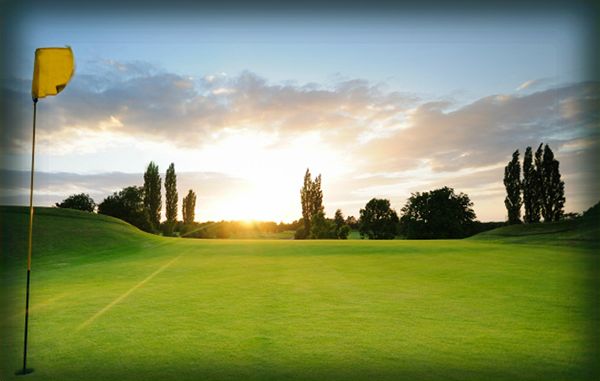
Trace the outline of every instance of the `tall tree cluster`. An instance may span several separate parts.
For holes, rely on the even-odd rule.
[[[309,169],[307,169],[304,178],[303,185],[300,191],[301,198],[302,214],[304,226],[304,233],[305,237],[311,234],[312,221],[316,215],[324,209],[322,204],[323,194],[321,188],[321,177],[320,173],[313,181]]]
[[[531,147],[526,147],[523,163],[523,177],[520,181],[520,167],[518,159],[519,154],[518,150],[513,153],[512,159],[505,168],[504,182],[507,194],[505,201],[510,224],[521,223],[521,191],[522,193],[522,204],[524,208],[524,223],[537,223],[543,217],[545,222],[557,221],[563,216],[565,199],[564,192],[564,183],[561,179],[558,163],[549,145],[541,143],[534,155]]]
[[[178,202],[177,179],[174,163],[171,163],[166,171],[164,179],[165,197],[165,221],[161,224],[162,197],[161,190],[162,182],[158,165],[151,161],[146,168],[143,176],[144,182],[142,187],[132,186],[128,187],[108,197],[98,205],[98,213],[114,216],[122,219],[148,232],[157,233],[161,232],[165,235],[172,235],[176,232],[181,232],[182,225],[177,221],[178,213]],[[194,192],[190,189],[187,196],[183,198],[182,212],[183,216],[183,224],[194,224],[196,196]],[[56,206],[67,207],[73,207],[64,203]],[[74,196],[64,201],[70,201]]]
[[[183,198],[182,207],[182,211],[183,223],[187,225],[193,223],[195,219],[196,194],[190,189],[187,195]]]
[[[144,174],[144,183],[143,187],[144,195],[144,206],[148,211],[150,222],[153,228],[156,232],[160,227],[160,216],[162,207],[161,190],[161,183],[162,181],[159,172],[159,167],[154,162],[150,162]]]
[[[336,210],[334,219],[330,219],[326,218],[323,205],[323,193],[321,187],[321,176],[320,174],[313,180],[309,169],[307,169],[304,178],[303,185],[300,191],[302,212],[302,218],[303,228],[296,230],[295,239],[347,239],[350,232],[350,228],[346,223],[340,209]]]

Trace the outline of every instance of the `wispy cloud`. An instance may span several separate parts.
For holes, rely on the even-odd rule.
[[[516,89],[518,91],[524,90],[534,85],[539,81],[535,80],[528,80],[519,85]]]
[[[528,80],[520,84],[515,90],[518,91],[530,90],[537,89],[539,90],[542,86],[551,84],[552,80],[551,78],[540,78],[538,79],[534,79]]]

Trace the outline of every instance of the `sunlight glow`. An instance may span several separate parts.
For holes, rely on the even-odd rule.
[[[245,132],[239,132],[210,147],[190,154],[197,155],[191,162],[202,163],[211,163],[209,170],[227,173],[247,181],[248,187],[233,190],[224,197],[217,197],[211,200],[211,205],[200,205],[198,212],[201,220],[229,220],[290,221],[300,218],[301,214],[299,198],[299,193],[306,168],[310,168],[313,177],[320,173],[327,174],[323,186],[325,191],[326,183],[344,174],[343,154],[323,144],[318,134],[306,134],[299,138],[291,140],[284,145],[272,146],[272,138],[267,135],[258,135]],[[201,192],[202,184],[198,184],[198,188]]]

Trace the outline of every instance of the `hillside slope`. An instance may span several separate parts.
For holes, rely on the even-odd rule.
[[[570,220],[548,223],[527,224],[513,225],[502,227],[481,233],[469,238],[469,240],[482,240],[515,243],[530,244],[569,245],[574,244],[597,247],[600,243],[600,221],[596,218],[581,218],[574,220]]]
[[[94,255],[109,251],[116,248],[127,249],[141,248],[163,238],[146,233],[123,221],[112,217],[67,209],[36,207],[34,213],[33,255],[38,260],[48,257],[58,258],[62,255]],[[11,206],[0,206],[0,257],[5,264],[10,263],[21,262],[26,258],[27,246],[29,210],[27,207]]]

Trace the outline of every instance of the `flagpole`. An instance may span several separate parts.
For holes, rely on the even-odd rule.
[[[74,72],[75,64],[73,54],[70,47],[61,48],[49,47],[50,48],[36,48],[35,53],[32,84],[33,116],[32,150],[31,157],[31,171],[30,184],[28,241],[26,295],[24,336],[23,357],[22,369],[16,372],[17,375],[24,375],[33,372],[33,369],[27,367],[28,331],[29,315],[30,293],[31,264],[32,260],[32,241],[34,212],[33,201],[35,158],[35,148],[37,103],[39,98],[56,95],[62,91],[69,82]]]
[[[33,369],[29,369],[26,367],[27,359],[28,330],[29,314],[30,288],[31,258],[32,260],[32,242],[33,220],[34,213],[33,204],[34,169],[35,155],[35,144],[36,124],[37,98],[33,98],[33,123],[32,146],[31,173],[30,178],[29,216],[28,243],[27,272],[26,295],[25,320],[24,338],[23,369],[16,374],[24,375],[33,372]]]

